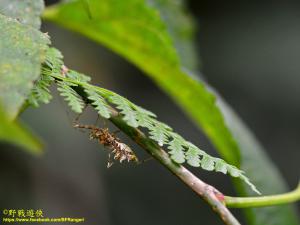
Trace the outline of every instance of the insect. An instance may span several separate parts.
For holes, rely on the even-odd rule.
[[[111,160],[111,153],[114,154],[114,160],[118,160],[121,164],[125,159],[128,162],[139,162],[139,160],[130,147],[123,143],[116,137],[114,133],[110,133],[108,129],[109,128],[99,128],[95,126],[91,125],[85,125],[75,124],[74,127],[77,128],[87,129],[91,130],[90,133],[90,139],[96,139],[100,142],[99,143],[108,148],[108,149],[112,151],[109,153],[109,157],[107,165],[107,169],[113,165],[113,163]]]

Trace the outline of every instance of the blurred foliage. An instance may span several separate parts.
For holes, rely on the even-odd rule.
[[[193,71],[188,75],[193,75],[198,73],[198,67],[199,61],[195,50],[196,48],[195,44],[193,40],[195,36],[195,22],[193,18],[185,7],[184,1],[178,0],[148,0],[149,4],[159,10],[162,21],[163,20],[168,32],[170,33],[173,42],[176,48],[176,50],[180,59],[180,66],[186,70]]]
[[[36,154],[41,153],[42,148],[42,144],[41,143],[37,138],[33,136],[29,130],[24,127],[25,126],[16,121],[12,122],[9,117],[8,117],[0,105],[0,141],[3,141],[11,143],[28,150],[31,153]]]
[[[34,85],[34,81],[39,77],[42,62],[44,61],[45,53],[49,43],[48,36],[33,27],[39,28],[40,24],[40,14],[43,8],[43,1],[37,1],[33,2],[26,1],[22,2],[16,1],[1,1],[0,5],[0,53],[0,100],[1,106],[0,135],[0,139],[16,144],[23,147],[31,152],[37,152],[41,150],[41,144],[31,133],[17,122],[13,121],[20,111],[27,97]],[[6,16],[1,15],[5,14]]]
[[[20,23],[24,24],[29,25],[39,30],[41,23],[40,15],[44,9],[44,1],[42,0],[21,0],[23,1],[15,0],[1,0],[0,3],[0,13],[4,15],[12,18],[16,18]]]
[[[41,67],[40,64],[44,61],[45,51],[49,42],[47,36],[30,26],[20,24],[20,23],[10,18],[0,15],[0,26],[1,32],[0,37],[1,41],[0,48],[1,55],[0,56],[0,100],[5,110],[11,119],[15,118],[33,86],[33,82],[39,77]]]

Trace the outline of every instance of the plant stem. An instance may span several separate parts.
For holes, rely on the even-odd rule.
[[[139,129],[131,127],[124,122],[119,114],[115,109],[111,108],[112,115],[109,120],[121,130],[146,151],[156,159],[170,171],[207,202],[220,217],[226,225],[241,225],[238,221],[231,213],[226,207],[224,203],[224,195],[212,186],[207,184],[198,178],[188,170],[184,167],[178,164],[171,160],[168,154],[153,141],[150,139],[142,132]],[[55,75],[50,75],[54,78],[60,80],[68,81],[76,84],[83,88],[88,88],[90,84],[78,81]],[[88,104],[88,100],[84,94],[83,90],[79,90],[75,90]],[[100,87],[96,87],[100,89]]]
[[[226,207],[240,208],[272,206],[274,205],[291,203],[300,199],[300,183],[298,188],[291,192],[285,194],[257,197],[235,197],[225,196],[213,187],[202,181],[184,167],[172,161],[167,153],[138,129],[131,127],[124,122],[117,111],[111,108],[112,117],[109,120],[125,133],[139,145],[156,159],[189,187],[208,203],[219,215],[221,217],[225,224],[236,225],[240,223],[236,219]],[[56,79],[71,82],[78,85],[83,88],[89,89],[92,85],[57,75],[50,75]],[[76,90],[81,97],[88,103],[88,99],[84,96],[84,92]],[[99,90],[109,92],[108,90],[103,89],[100,87],[95,87]]]
[[[224,196],[216,189],[213,186],[209,185],[202,181],[184,167],[172,161],[167,153],[161,148],[153,141],[147,138],[139,129],[133,128],[129,126],[122,120],[120,116],[114,116],[109,119],[114,124],[125,133],[134,141],[156,159],[170,171],[182,181],[202,198],[212,207],[215,212],[219,214],[224,223],[228,225],[238,225],[240,224],[237,220],[226,207],[224,204],[223,199]]]
[[[235,197],[225,196],[225,203],[227,207],[238,208],[258,207],[262,207],[271,206],[282,204],[286,204],[297,201],[300,199],[300,181],[296,189],[290,192],[282,194],[265,196],[257,197]]]

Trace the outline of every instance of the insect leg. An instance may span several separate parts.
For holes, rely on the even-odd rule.
[[[119,130],[115,130],[117,131],[113,131],[112,134],[115,135],[121,131]]]
[[[109,152],[108,157],[107,168],[109,168],[113,165],[113,161],[111,159],[111,155]]]
[[[96,128],[100,117],[100,116],[101,115],[97,114],[97,118],[94,125]]]
[[[139,165],[153,159],[153,157],[148,157],[150,158],[143,159],[145,160],[137,161],[137,165]]]
[[[86,104],[83,109],[81,113],[80,112],[76,118],[75,118],[73,123],[76,124],[78,124],[79,119],[82,115],[86,109],[88,105]]]

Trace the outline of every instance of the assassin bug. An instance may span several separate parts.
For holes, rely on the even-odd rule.
[[[123,143],[116,137],[114,133],[110,133],[108,129],[109,128],[99,128],[95,126],[91,125],[85,125],[75,124],[74,127],[77,128],[87,129],[91,130],[90,133],[90,139],[96,139],[100,142],[99,143],[111,150],[110,154],[109,152],[109,157],[107,165],[108,168],[112,166],[114,164],[111,160],[111,153],[114,154],[114,159],[119,161],[121,163],[125,160],[128,162],[139,162],[139,160],[130,147]]]

